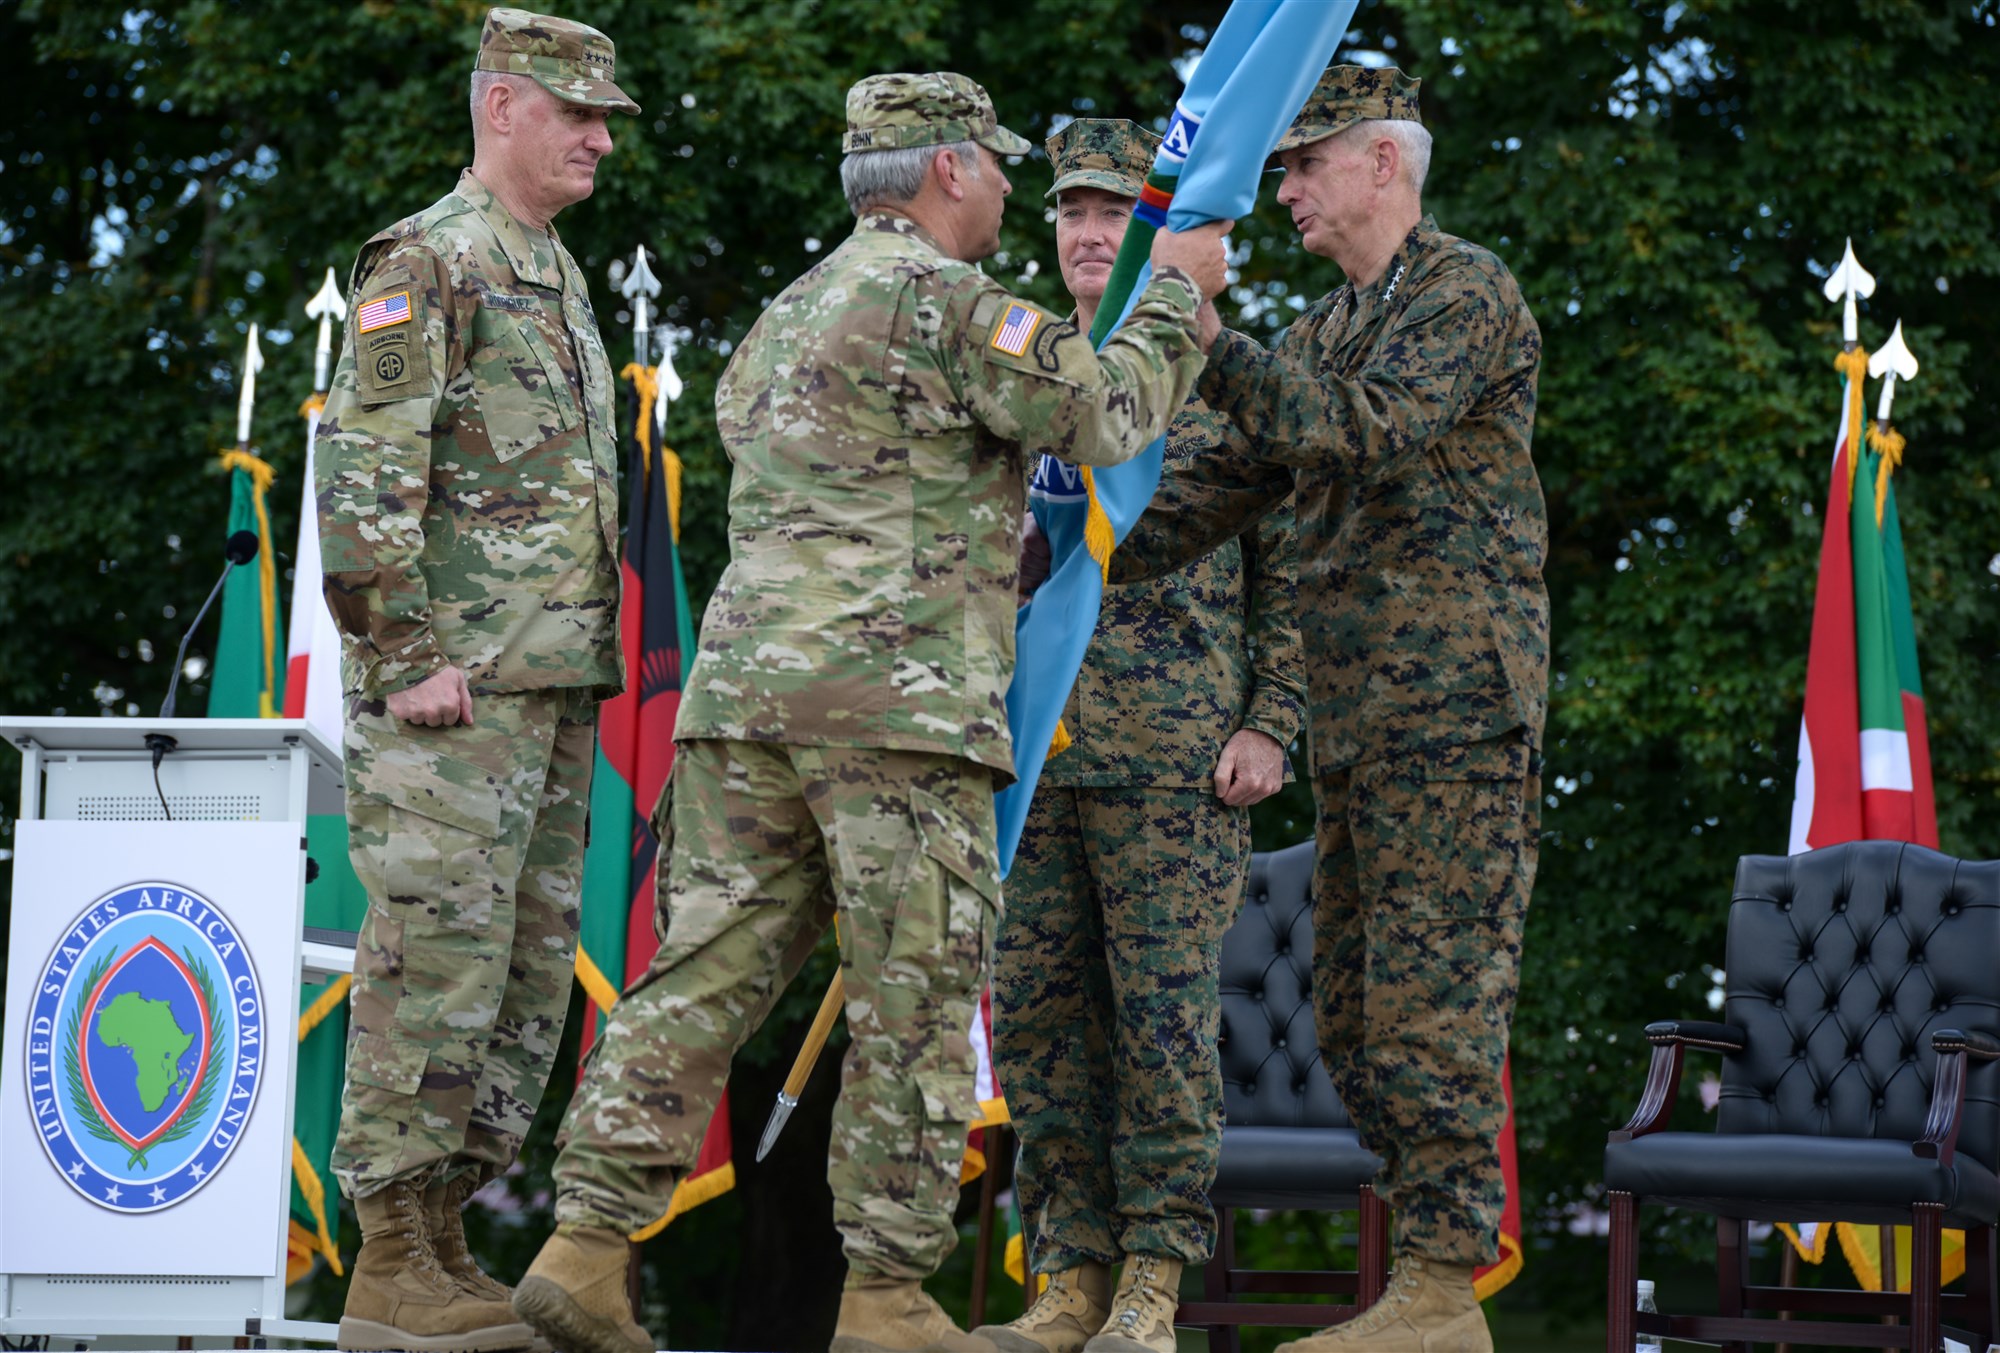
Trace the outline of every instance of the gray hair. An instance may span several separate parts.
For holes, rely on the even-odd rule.
[[[1428,174],[1433,142],[1432,134],[1420,122],[1404,119],[1363,120],[1344,130],[1340,135],[1359,141],[1370,141],[1381,136],[1394,141],[1398,147],[1402,174],[1414,192],[1421,195]]]
[[[482,69],[475,69],[470,76],[470,112],[476,141],[484,126],[482,109],[487,91],[497,83],[507,83],[518,92],[534,84],[532,78],[526,75]]]
[[[976,142],[967,140],[961,142],[848,153],[840,164],[841,185],[849,206],[856,216],[877,205],[897,206],[908,202],[920,192],[934,156],[941,150],[950,152],[976,178],[983,172],[983,161]]]

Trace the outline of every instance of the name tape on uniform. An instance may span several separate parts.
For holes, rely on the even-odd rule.
[[[411,320],[412,309],[409,291],[404,291],[367,302],[358,309],[359,333],[363,334]]]
[[[1024,356],[1032,338],[1042,319],[1042,313],[1029,306],[1013,302],[1008,308],[1000,323],[996,325],[990,339],[990,347],[1016,357]]]

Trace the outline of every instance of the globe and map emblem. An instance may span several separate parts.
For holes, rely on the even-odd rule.
[[[254,967],[232,923],[208,898],[170,884],[149,881],[120,888],[91,904],[57,942],[43,969],[30,1015],[26,1085],[31,1115],[51,1164],[74,1189],[100,1206],[123,1212],[147,1212],[174,1205],[197,1191],[222,1168],[243,1134],[261,1082],[265,1014]]]

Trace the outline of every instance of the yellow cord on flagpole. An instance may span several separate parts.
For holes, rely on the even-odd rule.
[[[621,377],[632,381],[640,403],[635,428],[635,436],[642,450],[644,472],[650,477],[652,462],[652,433],[655,403],[658,397],[657,368],[633,362],[626,365],[620,372]],[[661,447],[661,462],[666,474],[666,495],[668,503],[670,534],[678,545],[683,468],[681,460],[671,447]]]
[[[1864,428],[1864,383],[1867,376],[1868,354],[1858,346],[1836,355],[1834,365],[1846,381],[1849,472],[1848,491],[1850,504],[1858,468],[1859,451],[1862,444],[1862,435],[1858,430]]]
[[[274,705],[272,695],[275,689],[276,597],[275,551],[266,502],[266,492],[274,481],[274,473],[265,461],[251,453],[236,448],[219,452],[224,470],[241,470],[250,476],[259,540],[258,566],[262,639],[263,683],[259,695],[259,718],[276,718],[283,712]]]
[[[1886,496],[1892,471],[1901,465],[1906,444],[1904,437],[1890,425],[1869,424],[1866,435],[1867,445],[1879,455],[1875,487],[1875,516],[1878,529],[1882,526],[1885,513]]]

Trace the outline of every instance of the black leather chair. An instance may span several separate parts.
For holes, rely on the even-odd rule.
[[[1220,1222],[1215,1256],[1204,1270],[1204,1299],[1180,1304],[1176,1324],[1209,1328],[1211,1353],[1237,1353],[1239,1325],[1325,1327],[1347,1319],[1381,1295],[1387,1271],[1387,1209],[1369,1187],[1382,1162],[1361,1145],[1320,1061],[1314,1027],[1311,979],[1313,843],[1308,842],[1280,851],[1252,855],[1248,901],[1222,943],[1220,1059],[1226,1117],[1217,1177],[1211,1196]],[[1234,1209],[1359,1210],[1359,1267],[1353,1272],[1241,1270],[1236,1267]],[[1271,1293],[1351,1295],[1353,1302],[1305,1304],[1246,1302],[1240,1296]]]
[[[1994,1228],[2000,1217],[2000,1067],[2000,862],[1963,862],[1917,845],[1867,840],[1794,856],[1749,856],[1739,862],[1729,919],[1723,1020],[1648,1025],[1653,1061],[1639,1110],[1607,1143],[1605,1171],[1612,1223],[1606,1350],[1629,1353],[1637,1331],[1741,1347],[1755,1340],[1936,1350],[1943,1330],[1983,1351],[2000,1331],[1995,1295]],[[1912,1225],[1910,1294],[1751,1286],[1745,1262],[1745,1225],[1749,1219]],[[1642,1202],[1704,1211],[1717,1217],[1719,1315],[1636,1315],[1637,1207]],[[1687,1047],[1721,1052],[1721,1099],[1713,1132],[1666,1131]],[[1967,1231],[1966,1284],[1962,1294],[1940,1295],[1940,1228]],[[1900,1317],[1903,1325],[1757,1318],[1751,1310]]]

